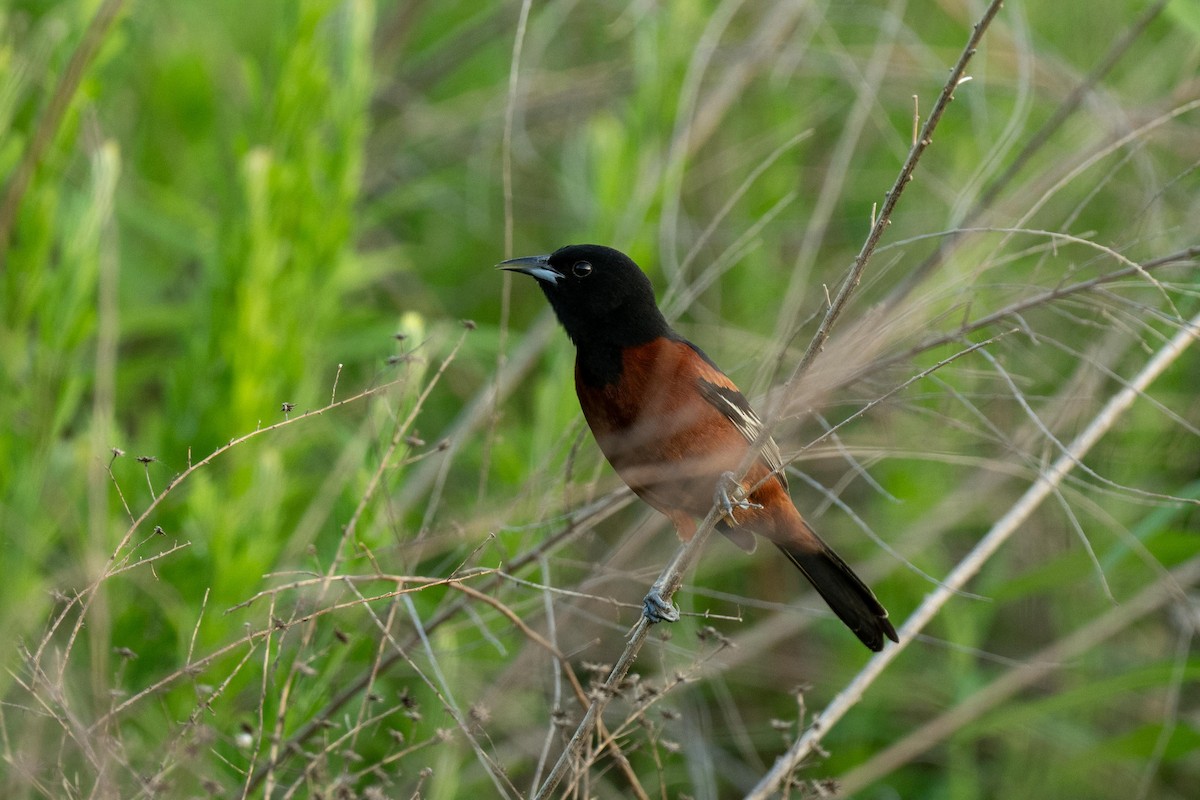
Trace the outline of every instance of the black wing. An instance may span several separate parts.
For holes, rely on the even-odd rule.
[[[700,377],[698,383],[702,396],[721,413],[730,420],[747,441],[752,443],[757,440],[764,430],[762,421],[741,392],[731,382],[725,386]],[[787,480],[783,470],[784,465],[781,453],[775,441],[769,435],[762,444],[760,454],[763,460],[784,487],[788,488]],[[722,373],[720,377],[727,379]]]

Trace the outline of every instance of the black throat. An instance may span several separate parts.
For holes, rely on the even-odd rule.
[[[621,378],[623,367],[623,353],[626,348],[639,346],[659,338],[680,339],[679,335],[668,326],[656,307],[653,315],[638,315],[639,324],[629,324],[630,320],[606,329],[602,335],[571,336],[577,347],[576,367],[579,380],[588,387],[598,388],[617,383]]]
[[[619,382],[623,368],[621,348],[616,347],[598,346],[578,347],[576,363],[577,377],[582,384],[591,388],[600,388]]]

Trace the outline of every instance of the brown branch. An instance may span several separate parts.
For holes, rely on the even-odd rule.
[[[1169,573],[1170,580],[1152,582],[1132,599],[1115,606],[1067,636],[1026,659],[1022,664],[973,694],[958,705],[931,720],[904,738],[878,753],[866,763],[843,776],[839,782],[841,790],[849,796],[925,752],[1024,689],[1043,680],[1064,665],[1071,663],[1086,651],[1170,602],[1188,602],[1180,594],[1200,580],[1200,559],[1192,559]]]
[[[933,134],[953,97],[954,92],[964,78],[966,69],[988,27],[1002,6],[1002,0],[993,0],[973,28],[970,37],[931,111],[918,138],[914,143],[892,187],[887,193],[879,214],[849,272],[831,303],[808,349],[787,382],[788,387],[795,386],[823,349],[833,327],[860,282],[866,266],[890,221],[896,205],[905,187],[911,180],[919,160],[932,141]]]
[[[966,228],[974,225],[1033,157],[1077,110],[1087,96],[1126,54],[1135,42],[1166,7],[1168,0],[1160,0],[1151,6],[1114,41],[1108,51],[1088,75],[1073,88],[1051,116],[1028,140],[1010,164],[983,191],[962,219],[959,230],[941,243],[938,248],[900,282],[880,305],[884,308],[891,308],[901,301],[923,278],[946,262],[968,232]]]
[[[71,636],[72,640],[78,634],[96,591],[101,584],[127,564],[132,551],[120,559],[121,552],[129,543],[133,535],[175,488],[197,470],[209,464],[231,449],[253,438],[276,430],[376,394],[403,382],[404,378],[393,381],[365,390],[349,398],[251,432],[231,440],[226,444],[216,449],[203,459],[188,466],[186,470],[172,479],[165,489],[158,494],[142,513],[131,524],[114,550],[103,572],[89,586],[66,603],[49,627],[32,657],[35,662],[40,662],[44,651],[75,605],[80,605],[79,616]],[[63,652],[60,679],[65,671],[70,651],[70,646]]]
[[[326,705],[303,724],[280,746],[278,760],[259,767],[249,785],[252,792],[270,771],[291,755],[300,751],[303,744],[315,734],[324,729],[325,725],[339,710],[368,686],[374,674],[385,671],[403,659],[401,655],[393,650],[376,665],[350,681],[328,701]],[[587,531],[625,506],[632,496],[627,490],[623,489],[602,498],[590,506],[581,510],[562,530],[548,537],[529,550],[505,564],[506,571],[514,572],[537,560],[542,556]],[[444,605],[424,625],[426,632],[432,631],[460,613],[468,602],[464,599]],[[490,588],[502,578],[497,573],[486,578],[480,585],[484,588]],[[414,633],[405,645],[409,647],[415,638]]]
[[[550,654],[560,665],[563,671],[567,676],[580,707],[587,710],[589,704],[586,690],[579,681],[566,655],[551,642],[535,631],[514,611],[510,607],[488,594],[461,583],[453,583],[452,587],[474,599],[486,603],[494,608],[514,625],[530,640]],[[635,794],[640,800],[648,800],[648,797],[631,765],[615,738],[608,733],[601,720],[600,732],[605,744],[610,750]]]
[[[1179,251],[1144,262],[1138,263],[1089,279],[1072,284],[1053,288],[1016,302],[969,323],[964,324],[952,332],[932,337],[899,354],[878,360],[849,379],[846,383],[851,383],[874,371],[943,345],[959,340],[966,335],[1020,314],[1025,311],[1135,274],[1141,274],[1166,266],[1200,259],[1200,245],[1195,245]]]
[[[1200,314],[1197,314],[1149,360],[1130,383],[1112,397],[1058,458],[1041,472],[1026,491],[937,587],[930,593],[899,630],[899,643],[876,654],[849,684],[831,702],[787,752],[781,756],[747,796],[747,800],[764,800],[772,795],[798,765],[819,748],[821,740],[859,700],[884,671],[907,647],[953,595],[962,588],[1062,482],[1073,469],[1129,408],[1137,397],[1193,343],[1200,341]]]
[[[918,139],[913,145],[859,253],[825,315],[806,353],[787,382],[790,387],[799,380],[822,350],[834,326],[860,282],[866,267],[891,219],[892,214],[922,155],[931,143],[933,134],[988,26],[1002,6],[1000,0],[994,0],[974,27],[970,37],[931,111]],[[575,761],[584,742],[597,722],[612,693],[628,671],[646,639],[650,622],[643,616],[632,630],[628,644],[555,766],[534,798],[549,798]],[[667,603],[682,583],[684,573],[697,558],[720,517],[714,507],[691,540],[681,548],[654,584]],[[758,449],[770,435],[771,425],[766,425],[763,433],[750,449],[746,461],[756,459]],[[738,474],[744,474],[750,463],[744,463]]]

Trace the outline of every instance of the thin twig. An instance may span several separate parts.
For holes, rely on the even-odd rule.
[[[966,69],[988,27],[1000,9],[1002,0],[993,0],[973,28],[970,37],[921,130],[921,135],[912,147],[892,187],[887,193],[879,214],[849,272],[833,300],[808,349],[786,384],[789,388],[797,384],[823,349],[833,327],[860,282],[868,261],[873,254],[885,230],[889,225],[896,205],[904,189],[911,180],[919,160],[932,141],[933,134],[964,76]]]
[[[121,555],[134,534],[174,489],[197,470],[209,464],[231,449],[253,438],[371,396],[403,382],[404,378],[367,389],[351,397],[299,416],[290,418],[232,439],[226,444],[217,448],[199,462],[189,463],[188,468],[172,479],[137,518],[133,521],[112,553],[103,572],[86,588],[64,605],[43,636],[33,656],[34,662],[40,662],[45,649],[74,606],[79,604],[80,610],[71,637],[72,641],[82,626],[91,602],[99,586],[115,572],[126,565],[133,551]],[[69,645],[62,654],[62,670],[65,671],[70,649]]]
[[[847,686],[813,722],[809,728],[761,779],[747,799],[765,800],[782,785],[795,768],[814,752],[825,735],[856,703],[892,661],[898,657],[958,590],[962,589],[996,551],[1026,520],[1132,404],[1140,394],[1200,336],[1200,313],[1184,327],[1152,358],[1131,383],[1113,396],[1092,421],[1049,468],[1037,477],[1033,484],[947,577],[944,582],[933,590],[899,630],[899,643],[876,654]]]
[[[886,308],[894,307],[927,276],[946,262],[970,231],[969,226],[974,225],[995,202],[1007,187],[1079,107],[1087,96],[1124,56],[1153,20],[1163,11],[1169,0],[1160,0],[1150,7],[1115,40],[1105,55],[1085,78],[1074,86],[1052,115],[1028,140],[1011,162],[981,193],[961,221],[961,227],[948,238],[914,270],[898,283],[881,305]]]
[[[1042,681],[1054,672],[1127,627],[1170,602],[1180,600],[1180,592],[1200,580],[1200,559],[1192,559],[1169,573],[1170,580],[1152,582],[1133,598],[1113,607],[1062,639],[1027,658],[1021,664],[951,709],[926,723],[903,739],[873,756],[868,762],[841,777],[839,781],[840,789],[849,796],[919,756],[1025,688]]]
[[[401,652],[391,651],[371,668],[345,684],[320,711],[316,712],[293,733],[279,748],[278,761],[259,767],[251,782],[252,789],[264,780],[269,771],[291,755],[299,752],[305,742],[323,729],[339,710],[368,686],[374,675],[384,672],[403,659]],[[505,565],[507,571],[516,572],[567,542],[582,534],[620,510],[630,501],[631,495],[626,489],[604,497],[590,505],[573,513],[563,529],[547,537],[529,550],[508,561]],[[443,605],[425,623],[425,632],[431,632],[462,612],[468,601],[462,599]],[[491,588],[499,579],[499,575],[490,575],[480,585],[483,589]],[[415,634],[403,645],[406,649],[414,645]]]
[[[154,695],[186,676],[197,674],[222,657],[244,645],[255,646],[274,629],[286,630],[347,608],[361,607],[365,604],[402,597],[431,587],[446,586],[476,577],[484,577],[488,572],[478,572],[462,576],[454,576],[412,588],[395,590],[330,605],[291,620],[273,620],[264,628],[248,632],[236,640],[222,645],[201,658],[189,661],[182,667],[167,675],[128,698],[105,713],[88,727],[89,733],[99,730],[109,721],[146,698]],[[257,784],[257,779],[250,787],[252,791]]]
[[[873,362],[866,368],[848,379],[848,384],[875,370],[909,359],[916,355],[957,340],[968,334],[1018,315],[1027,310],[1136,274],[1140,274],[1162,267],[1200,259],[1200,245],[1194,245],[1179,251],[1072,284],[1053,288],[1016,302],[961,326],[953,332],[933,336],[902,352]]]
[[[872,56],[860,77],[856,71],[854,79],[860,84],[852,107],[847,113],[839,135],[825,166],[823,178],[815,196],[796,255],[791,264],[792,278],[783,296],[781,312],[770,340],[775,351],[763,360],[762,369],[769,369],[772,376],[781,368],[788,344],[798,332],[802,305],[800,301],[809,287],[812,269],[817,260],[819,249],[829,230],[839,199],[852,172],[853,160],[871,116],[878,111],[878,92],[891,66],[891,57],[907,4],[905,0],[893,0],[889,8],[882,13],[878,38],[872,49]],[[910,148],[915,149],[919,140],[915,119]],[[873,213],[871,221],[872,229],[878,224],[878,215]]]
[[[994,0],[974,27],[966,45],[932,109],[919,139],[911,149],[860,252],[826,314],[804,357],[786,385],[794,386],[822,350],[831,331],[860,282],[868,262],[890,221],[891,215],[921,156],[932,141],[932,136],[984,33],[1001,6],[1000,0]],[[649,631],[649,621],[643,616],[632,629],[627,646],[551,772],[535,796],[535,800],[549,797],[574,763],[585,740],[589,737],[612,693],[635,661]],[[668,603],[681,584],[686,570],[698,557],[721,516],[715,507],[709,513],[690,541],[683,546],[653,584]],[[769,436],[772,425],[768,424],[759,438],[752,445],[738,473],[739,477],[744,474]]]

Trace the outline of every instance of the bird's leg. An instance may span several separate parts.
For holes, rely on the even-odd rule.
[[[721,511],[723,516],[733,525],[738,524],[734,514],[735,509],[747,510],[764,508],[761,504],[750,502],[746,497],[745,489],[737,480],[734,472],[724,472],[719,477],[714,495],[714,503]],[[651,587],[643,601],[643,615],[650,623],[675,622],[680,618],[680,611],[662,595],[666,586],[657,581]],[[687,541],[691,539],[696,527],[684,516],[682,520],[672,516],[682,540]],[[686,547],[676,556],[671,568],[664,571],[664,575],[668,575],[683,557]]]
[[[738,482],[734,473],[730,471],[726,471],[719,477],[714,495],[714,503],[731,522],[737,524],[733,509],[762,509],[762,505],[748,501],[745,496],[745,491],[742,485]]]
[[[680,573],[686,568],[686,562],[688,547],[685,545],[680,548],[649,590],[643,601],[643,616],[652,624],[663,622],[673,623],[680,618],[680,610],[663,595],[667,591],[671,574]]]
[[[652,623],[666,622],[671,623],[678,621],[680,617],[680,610],[662,596],[662,587],[656,582],[650,589],[643,601],[643,615]]]

